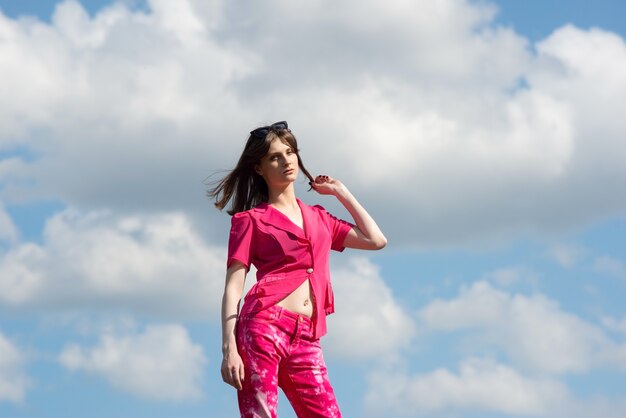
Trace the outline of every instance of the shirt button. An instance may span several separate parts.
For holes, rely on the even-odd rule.
[[[313,268],[309,268],[305,271],[309,274],[310,274],[314,272],[314,269]]]

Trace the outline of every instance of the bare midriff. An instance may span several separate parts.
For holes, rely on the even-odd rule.
[[[307,278],[302,284],[286,297],[277,303],[277,305],[285,309],[311,318],[313,314],[313,307],[312,294],[309,281]]]

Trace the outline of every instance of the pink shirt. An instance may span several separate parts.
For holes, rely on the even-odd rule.
[[[326,332],[326,315],[334,312],[334,299],[331,285],[329,264],[330,250],[343,251],[345,237],[354,225],[331,215],[321,205],[309,206],[297,199],[303,218],[304,230],[295,224],[284,214],[266,203],[262,203],[249,210],[237,213],[233,216],[229,240],[227,267],[235,260],[242,262],[248,270],[251,264],[257,268],[257,282],[246,295],[241,314],[248,314],[260,311],[274,305],[291,293],[307,279],[310,280],[314,305],[313,313],[314,331],[316,337],[322,337]]]

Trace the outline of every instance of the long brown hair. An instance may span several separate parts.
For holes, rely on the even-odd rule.
[[[226,176],[217,182],[215,186],[206,193],[209,198],[215,198],[215,207],[222,210],[232,198],[233,202],[231,208],[227,211],[230,215],[250,209],[262,202],[267,202],[269,197],[268,187],[263,177],[256,172],[255,168],[267,153],[272,141],[277,139],[290,147],[296,154],[299,168],[311,182],[315,181],[303,164],[300,156],[296,138],[289,129],[270,129],[264,139],[251,133],[237,164]]]

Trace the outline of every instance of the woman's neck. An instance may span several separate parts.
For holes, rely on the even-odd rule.
[[[292,183],[283,189],[277,189],[269,190],[268,204],[277,207],[297,207],[297,202],[294,188]]]

